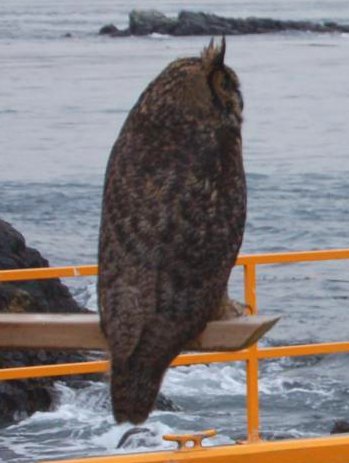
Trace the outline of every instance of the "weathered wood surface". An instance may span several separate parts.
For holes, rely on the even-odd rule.
[[[56,314],[0,313],[0,349],[32,348],[57,349],[87,349],[91,350],[98,349],[107,350],[106,342],[99,326],[99,316],[94,314]],[[209,323],[203,333],[193,342],[185,347],[189,350],[240,350],[248,347],[254,343],[273,327],[279,318],[256,316],[242,316],[226,321],[214,321]]]
[[[254,344],[267,332],[276,324],[280,317],[250,316],[243,316],[231,319],[232,320],[216,321],[210,322],[200,336],[188,346],[188,349],[203,351],[220,351],[228,350],[235,351],[244,349]]]

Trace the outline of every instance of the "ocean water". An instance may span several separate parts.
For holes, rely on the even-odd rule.
[[[25,235],[28,245],[38,248],[52,265],[95,264],[104,171],[111,147],[128,112],[145,86],[172,60],[181,56],[198,55],[209,37],[174,38],[163,36],[114,39],[97,36],[101,25],[112,22],[121,28],[126,26],[128,12],[135,7],[155,7],[172,16],[188,5],[181,1],[96,1],[9,0],[0,2],[0,217],[10,222]],[[240,76],[245,103],[244,152],[249,191],[248,221],[242,252],[247,253],[348,247],[349,146],[349,36],[344,34],[323,35],[303,33],[285,33],[251,36],[228,37],[226,61]],[[115,448],[130,425],[115,426],[111,415],[106,384],[94,383],[83,389],[72,390],[57,381],[55,388],[57,398],[55,410],[45,413],[38,413],[0,431],[0,461],[22,463],[47,459],[169,448],[171,444],[163,442],[161,436],[169,432],[186,432],[215,427],[219,433],[210,445],[229,444],[246,435],[244,364],[235,364],[183,367],[169,370],[161,390],[182,408],[179,412],[154,412],[145,425],[149,430],[130,439],[122,449]],[[271,345],[347,340],[349,321],[349,269],[347,261],[261,267],[258,271],[258,304],[261,314],[282,314],[282,320],[261,343]],[[348,355],[263,361],[260,372],[261,432],[267,438],[327,435],[336,419],[349,419],[349,392]],[[266,16],[285,19],[333,20],[349,24],[349,5],[347,1],[264,0],[244,1],[220,0],[216,2],[192,1],[190,9],[212,12],[228,16]],[[78,301],[91,308],[96,308],[95,281],[92,277],[67,281]],[[242,300],[242,273],[237,267],[232,273],[230,292]]]

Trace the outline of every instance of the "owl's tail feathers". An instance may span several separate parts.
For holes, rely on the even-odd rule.
[[[161,317],[161,322],[159,319],[154,323],[146,327],[142,334],[139,344],[129,359],[126,365],[122,366],[118,365],[117,360],[112,358],[111,385],[111,393],[113,412],[116,421],[120,423],[126,421],[136,424],[142,423],[147,419],[153,408],[160,388],[163,376],[172,361],[178,354],[185,343],[177,326],[172,326]]]
[[[122,423],[126,421],[130,421],[134,424],[138,424],[131,419],[132,403],[130,400],[130,396],[132,396],[132,391],[135,387],[130,370],[128,366],[122,367],[118,366],[117,360],[112,360],[111,379],[111,397],[113,414],[117,423]]]
[[[119,369],[116,365],[112,367],[111,390],[112,407],[115,420],[119,423],[127,421],[135,425],[143,423],[147,419],[153,408],[160,388],[161,382],[165,368],[161,372],[156,368],[148,366],[143,366],[143,368],[136,362],[133,366],[129,366],[125,369]]]

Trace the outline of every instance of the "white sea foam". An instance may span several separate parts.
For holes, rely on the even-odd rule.
[[[243,364],[199,365],[169,369],[164,382],[163,392],[174,399],[181,399],[182,412],[168,412],[154,411],[148,420],[142,427],[150,429],[130,436],[122,448],[117,449],[117,445],[124,434],[133,428],[129,423],[116,426],[112,417],[107,384],[91,382],[86,388],[72,389],[60,382],[56,382],[57,408],[50,412],[39,412],[15,425],[8,427],[0,440],[0,446],[6,444],[7,448],[15,450],[19,461],[29,453],[40,454],[42,458],[52,456],[52,445],[56,448],[56,457],[145,451],[172,448],[170,444],[163,441],[162,436],[167,433],[191,432],[213,427],[220,429],[223,423],[231,422],[232,429],[237,430],[244,412],[244,399],[246,387]],[[335,389],[331,390],[330,384],[321,385],[299,379],[293,379],[275,374],[262,379],[260,383],[261,398],[266,397],[286,403],[293,401],[299,405],[303,403],[310,408],[334,397]],[[222,427],[218,436],[206,445],[225,445],[233,442],[233,435]],[[269,436],[284,435],[281,427],[275,432],[266,424],[265,429]],[[298,433],[289,427],[287,435],[303,435],[303,431]],[[235,435],[242,436],[244,431],[234,431]]]
[[[97,297],[96,286],[96,282],[89,284],[87,287],[88,298],[86,302],[86,307],[90,309],[91,310],[97,311]]]
[[[166,40],[171,38],[172,37],[167,34],[153,33],[148,36],[154,39]]]
[[[232,394],[244,394],[245,390],[245,376],[242,366],[237,364],[225,365],[212,364],[210,365],[194,365],[190,367],[179,367],[168,370],[163,385],[163,391],[176,396],[180,395],[184,395],[188,397],[200,394],[215,396],[227,391]]]

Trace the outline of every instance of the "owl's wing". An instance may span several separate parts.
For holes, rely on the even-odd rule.
[[[113,220],[113,216],[105,212],[103,218],[100,235],[98,293],[101,322],[102,329],[107,339],[110,348],[120,365],[124,364],[131,355],[138,343],[148,314],[154,311],[155,301],[155,286],[156,276],[154,271],[146,269],[142,260],[130,252],[127,236],[124,235],[123,225]],[[138,239],[134,235],[131,239]]]

